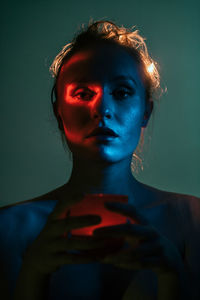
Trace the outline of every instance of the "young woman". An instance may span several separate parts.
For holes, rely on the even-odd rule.
[[[66,45],[56,57],[51,67],[56,80],[52,91],[55,95],[55,103],[52,98],[53,108],[63,140],[71,151],[73,159],[73,167],[70,179],[66,184],[42,196],[1,209],[0,229],[1,257],[1,289],[2,299],[28,300],[51,299],[82,299],[87,300],[126,299],[197,299],[200,295],[199,285],[200,265],[200,199],[196,197],[159,190],[138,181],[132,174],[131,165],[133,156],[146,128],[154,106],[153,94],[160,87],[159,76],[156,64],[149,55],[143,38],[135,31],[120,27],[109,21],[100,21],[92,23],[75,37],[72,43]],[[99,194],[128,195],[128,204],[116,203],[106,208],[134,221],[95,230],[93,239],[83,240],[70,235],[71,230],[102,223],[99,215],[72,216],[68,213],[73,205],[81,201],[85,194]],[[104,256],[82,250],[105,249],[106,238],[124,237],[124,244],[117,252]]]

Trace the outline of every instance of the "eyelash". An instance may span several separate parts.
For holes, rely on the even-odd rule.
[[[130,90],[130,87],[128,90],[123,88],[120,88],[116,91],[120,91],[125,93],[129,95],[130,96],[131,96],[135,93],[134,92],[133,90]],[[80,92],[73,96],[76,98],[77,98],[77,96],[83,93],[87,93],[86,94],[88,93],[85,91],[81,91],[83,92]],[[124,99],[128,98],[128,96],[124,97],[122,97]],[[113,95],[116,93],[114,92],[112,93],[110,94]],[[94,95],[96,94],[94,93],[90,93]],[[120,97],[118,97],[120,98],[122,98]]]
[[[123,89],[124,88],[118,90],[118,92],[120,91],[120,92],[122,92],[130,96],[132,96],[134,94],[133,91],[130,91],[130,90],[129,91],[125,89]],[[124,99],[128,98],[128,96],[124,97]],[[111,93],[113,95],[115,94],[115,92],[114,93]],[[123,97],[122,98],[123,98]]]

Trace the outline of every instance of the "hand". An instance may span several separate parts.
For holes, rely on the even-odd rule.
[[[94,215],[71,217],[66,217],[66,213],[72,205],[79,201],[83,198],[83,195],[69,195],[67,200],[61,201],[58,202],[53,211],[48,217],[46,224],[43,229],[25,253],[22,265],[25,270],[29,272],[30,271],[35,274],[49,275],[63,265],[68,264],[78,264],[94,262],[98,260],[93,256],[88,254],[78,254],[68,252],[71,250],[94,249],[103,247],[104,245],[102,241],[92,240],[85,240],[77,238],[73,238],[67,239],[66,237],[68,232],[73,229],[80,228],[92,225],[99,224],[101,220],[100,216]]]
[[[102,263],[112,264],[118,267],[128,269],[151,269],[159,275],[169,273],[175,274],[181,270],[183,265],[181,257],[175,245],[168,239],[158,231],[155,227],[150,224],[148,220],[141,215],[132,205],[128,204],[116,203],[104,204],[108,209],[128,217],[138,224],[125,224],[114,226],[106,227],[94,230],[93,235],[99,237],[124,237],[126,249],[124,249],[101,260]]]

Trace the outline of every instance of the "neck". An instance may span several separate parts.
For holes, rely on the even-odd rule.
[[[129,198],[129,203],[136,203],[136,196],[141,195],[142,189],[142,183],[138,182],[134,177],[131,171],[131,156],[129,159],[125,159],[116,163],[106,163],[90,161],[77,159],[73,157],[73,167],[70,179],[69,180],[66,185],[66,188],[70,190],[77,190],[77,189],[81,192],[88,194],[93,193],[116,194],[121,195],[127,195]]]

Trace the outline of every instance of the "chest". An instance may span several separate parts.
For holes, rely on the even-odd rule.
[[[134,294],[139,297],[143,296],[143,299],[156,299],[157,283],[156,275],[150,270],[137,271],[131,270],[127,270],[109,265],[95,263],[91,264],[73,265],[64,266],[52,275],[51,279],[49,292],[50,300],[59,299],[88,299],[86,300],[94,299],[98,300],[115,299],[122,299],[129,286],[134,290]],[[168,205],[161,204],[155,207],[145,208],[140,211],[158,231],[175,244],[175,245],[182,255],[184,251],[184,241],[183,239],[181,219],[177,212]]]

